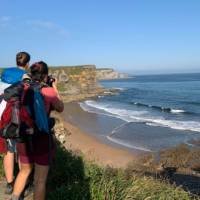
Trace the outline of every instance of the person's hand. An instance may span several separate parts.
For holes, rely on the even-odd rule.
[[[61,101],[61,95],[60,97],[59,92],[57,88],[57,84],[58,82],[56,78],[55,80],[52,84],[52,86],[57,94],[57,96]]]
[[[57,84],[58,82],[56,78],[55,77],[55,81],[52,82],[52,87],[56,89],[57,89]]]

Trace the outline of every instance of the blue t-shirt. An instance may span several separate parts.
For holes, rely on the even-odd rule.
[[[16,67],[10,67],[12,68],[8,68],[3,71],[1,77],[1,81],[5,83],[12,84],[13,84],[21,80],[22,80],[23,75],[27,73],[26,70],[21,69]]]

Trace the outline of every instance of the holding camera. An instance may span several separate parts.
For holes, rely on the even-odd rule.
[[[64,104],[59,95],[57,88],[57,83],[56,79],[51,76],[48,76],[48,68],[47,64],[42,61],[35,63],[30,67],[31,76],[30,82],[33,83],[33,87],[36,86],[31,91],[36,92],[31,96],[29,95],[25,96],[24,102],[28,102],[26,105],[32,106],[34,110],[33,111],[35,115],[34,118],[30,118],[34,115],[26,115],[26,121],[29,117],[34,123],[34,129],[32,137],[21,130],[21,134],[23,134],[24,140],[17,143],[17,149],[18,155],[20,162],[20,170],[15,181],[14,188],[12,195],[12,199],[19,199],[24,189],[28,179],[28,178],[34,166],[34,199],[39,199],[44,200],[46,191],[46,184],[49,168],[54,155],[56,143],[55,144],[54,138],[49,129],[53,127],[55,122],[52,118],[44,120],[45,117],[50,117],[51,111],[62,112],[64,109]],[[45,124],[39,122],[44,122],[46,121],[50,123],[47,126],[47,131],[44,129],[39,130],[40,126]],[[34,109],[34,104],[31,105],[31,101],[36,102],[40,105],[41,109]],[[37,87],[44,85],[44,83],[49,85],[49,87]],[[37,119],[37,123],[35,116],[39,117],[43,120]],[[44,117],[41,116],[43,110],[44,112]],[[39,94],[44,98],[40,98]],[[37,91],[40,90],[40,93]]]
[[[53,87],[53,83],[57,81],[56,80],[52,75],[49,75],[47,78],[47,85],[51,87]]]

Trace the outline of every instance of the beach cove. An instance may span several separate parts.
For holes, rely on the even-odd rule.
[[[163,150],[173,148],[181,144],[187,145],[190,147],[199,148],[199,143],[197,142],[200,138],[199,132],[200,128],[198,105],[198,101],[200,97],[197,83],[198,81],[198,76],[194,74],[187,74],[183,75],[171,75],[141,76],[130,79],[120,79],[104,81],[100,82],[106,90],[115,89],[119,92],[111,95],[104,95],[104,93],[96,94],[96,97],[91,97],[80,101],[78,97],[73,103],[66,103],[62,117],[66,124],[70,125],[87,138],[92,138],[90,142],[91,148],[87,140],[74,140],[72,146],[80,145],[84,152],[90,152],[94,159],[96,151],[102,152],[95,143],[103,145],[104,150],[106,145],[109,148],[126,152],[134,158],[146,154],[158,154]],[[107,154],[103,151],[101,159]],[[183,90],[184,84],[188,84]],[[182,90],[178,94],[176,90]],[[100,153],[97,153],[97,161]],[[109,159],[112,160],[112,153]],[[77,95],[72,95],[74,99]],[[190,98],[187,93],[191,94]],[[94,141],[95,145],[92,144]]]
[[[137,155],[127,151],[121,148],[110,145],[107,144],[101,141],[93,135],[87,133],[81,129],[70,122],[66,121],[66,117],[63,123],[64,123],[64,127],[68,130],[69,134],[66,136],[64,145],[66,149],[71,150],[75,152],[81,152],[86,159],[93,162],[97,163],[102,166],[106,166],[108,165],[112,167],[123,168],[128,167],[126,166],[134,160],[135,160]]]

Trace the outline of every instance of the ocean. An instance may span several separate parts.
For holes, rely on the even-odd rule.
[[[123,123],[119,123],[119,125],[113,128],[111,132],[106,136],[108,140],[128,148],[133,148],[146,151],[157,151],[161,149],[170,147],[181,143],[185,143],[194,147],[193,140],[200,140],[200,74],[182,74],[160,75],[154,75],[136,76],[132,78],[126,79],[111,80],[101,81],[100,84],[107,88],[114,88],[119,89],[119,94],[111,96],[100,96],[95,100],[87,100],[79,104],[84,111],[91,113],[95,113],[99,115],[120,119]]]

